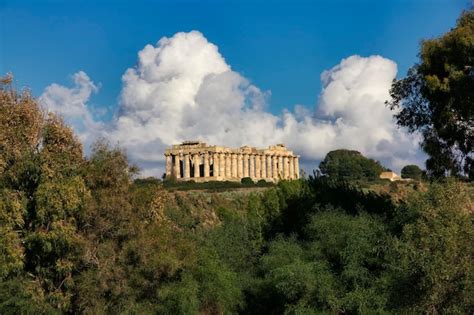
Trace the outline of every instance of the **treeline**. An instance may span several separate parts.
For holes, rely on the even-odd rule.
[[[103,141],[96,144],[88,158],[84,157],[81,145],[69,127],[53,115],[45,115],[27,93],[18,94],[5,83],[0,90],[0,314],[86,313],[91,314],[311,314],[325,313],[356,314],[379,313],[468,313],[474,309],[473,218],[472,200],[467,185],[453,181],[432,184],[426,189],[421,189],[402,202],[396,202],[388,195],[365,192],[343,180],[318,175],[292,182],[282,181],[277,186],[253,193],[227,195],[221,198],[199,197],[194,205],[177,193],[169,192],[157,181],[134,181],[135,167],[131,166],[122,150]]]

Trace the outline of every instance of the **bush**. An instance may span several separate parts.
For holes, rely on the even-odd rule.
[[[253,185],[254,183],[254,181],[249,177],[245,177],[241,179],[241,184],[246,185]]]
[[[263,187],[267,185],[267,183],[264,179],[260,179],[257,183],[257,186]]]

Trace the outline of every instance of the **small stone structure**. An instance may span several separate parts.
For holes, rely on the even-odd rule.
[[[286,179],[290,180],[299,178],[299,156],[293,154],[293,152],[286,149],[285,145],[281,144],[270,146],[266,149],[258,149],[253,147],[245,146],[238,148],[232,148],[221,146],[209,146],[205,143],[198,141],[186,141],[181,144],[175,145],[165,151],[166,163],[166,177],[174,177],[175,179],[184,181],[193,180],[197,182],[214,181],[239,181],[245,177],[249,177],[256,181],[263,179],[267,181],[275,182],[281,179]]]
[[[388,172],[382,172],[379,177],[381,179],[388,179],[393,182],[394,181],[399,181],[403,179],[400,176],[394,172],[390,171],[386,171]]]

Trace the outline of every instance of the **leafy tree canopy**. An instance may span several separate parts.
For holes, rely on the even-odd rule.
[[[367,158],[357,151],[344,149],[340,149],[329,152],[326,156],[324,160],[320,163],[319,168],[322,174],[333,178],[337,178],[349,180],[376,179],[385,169],[379,162],[372,159]]]
[[[419,62],[410,69],[406,77],[399,80],[395,80],[390,91],[391,100],[387,102],[390,107],[397,111],[395,115],[398,125],[406,127],[412,132],[419,131],[423,137],[421,144],[422,149],[429,155],[426,165],[428,173],[435,177],[441,177],[447,174],[458,175],[463,173],[474,179],[474,158],[473,154],[474,134],[474,9],[463,13],[459,19],[455,28],[438,38],[423,41],[420,48]]]
[[[417,180],[420,180],[423,173],[423,171],[416,165],[405,165],[401,170],[401,177],[404,178],[409,178]]]

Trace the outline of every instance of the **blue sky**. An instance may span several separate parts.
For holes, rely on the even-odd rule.
[[[328,151],[341,148],[355,149],[395,170],[412,163],[423,166],[425,157],[418,147],[419,138],[397,127],[393,120],[393,113],[385,105],[392,80],[405,74],[408,68],[416,62],[420,41],[442,35],[454,26],[462,10],[469,7],[469,0],[438,0],[270,1],[22,1],[0,0],[0,73],[13,72],[17,88],[28,86],[46,109],[59,113],[73,127],[86,148],[98,137],[105,137],[125,148],[131,160],[141,166],[145,175],[160,175],[163,170],[163,150],[172,144],[185,140],[202,140],[212,144],[233,146],[250,145],[260,147],[283,143],[300,155],[303,168],[311,172]]]
[[[218,46],[227,63],[262,89],[271,91],[270,111],[275,112],[295,104],[314,105],[321,86],[320,73],[336,64],[343,58],[356,54],[364,56],[379,54],[397,62],[400,76],[415,62],[420,40],[440,35],[453,26],[461,11],[469,5],[467,0],[455,0],[339,1],[153,1],[22,1],[0,0],[1,19],[0,56],[0,73],[14,72],[18,86],[29,86],[37,96],[52,82],[68,83],[70,76],[79,70],[85,71],[97,82],[101,82],[101,92],[91,99],[97,106],[115,106],[121,87],[121,76],[127,68],[136,64],[136,53],[148,43],[155,44],[162,36],[170,36],[179,31],[200,30],[211,43]]]

